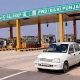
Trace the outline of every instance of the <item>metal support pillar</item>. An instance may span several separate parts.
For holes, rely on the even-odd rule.
[[[13,28],[14,27],[10,26],[10,40],[14,39],[13,38]]]
[[[19,49],[20,47],[20,41],[21,43],[20,38],[20,20],[18,18],[16,21],[16,34],[17,44],[16,48]]]
[[[76,28],[76,17],[74,17],[73,22],[73,26],[74,30],[73,28],[74,32],[74,41],[76,41],[76,35],[77,37]]]
[[[38,36],[39,44],[41,44],[41,25],[40,18],[38,18]]]
[[[64,42],[64,34],[63,21],[63,14],[59,14],[59,25],[60,37],[60,42]]]

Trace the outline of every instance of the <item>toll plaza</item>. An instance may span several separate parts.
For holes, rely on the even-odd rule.
[[[41,47],[41,24],[48,23],[52,23],[59,22],[59,30],[60,38],[60,42],[63,42],[64,40],[65,33],[64,32],[64,26],[63,24],[66,20],[67,18],[67,21],[73,21],[73,30],[74,34],[73,35],[74,41],[76,41],[76,34],[77,36],[76,27],[76,21],[79,20],[80,20],[80,2],[76,2],[78,3],[74,3],[66,5],[62,5],[50,7],[43,8],[31,10],[25,11],[17,12],[6,14],[0,15],[0,28],[8,28],[9,26],[10,30],[10,40],[12,40],[14,36],[13,35],[13,27],[16,27],[16,48],[17,50],[21,48],[21,34],[20,30],[22,26],[28,25],[32,25],[37,24],[38,26],[38,41],[39,45],[36,47]],[[55,25],[54,28],[55,30]]]

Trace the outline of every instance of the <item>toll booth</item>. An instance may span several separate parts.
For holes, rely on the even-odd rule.
[[[3,38],[0,38],[0,48],[6,48],[7,44],[7,39]]]
[[[56,42],[56,40],[55,35],[43,35],[42,40],[42,47],[46,48],[47,47],[51,44]]]
[[[25,48],[33,48],[38,47],[38,37],[36,36],[23,36],[22,39],[21,43],[22,41],[22,47]]]
[[[16,37],[14,37],[11,39],[10,40],[10,36],[7,40],[7,48],[16,48]]]
[[[74,35],[72,34],[65,34],[64,39],[65,42],[74,42]]]

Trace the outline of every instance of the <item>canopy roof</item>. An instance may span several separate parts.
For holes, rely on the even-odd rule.
[[[21,26],[27,25],[31,25],[39,23],[38,22],[38,18],[40,18],[42,24],[43,23],[47,23],[58,22],[59,21],[59,17],[58,14],[63,13],[64,15],[64,19],[63,17],[64,21],[67,20],[68,21],[73,20],[73,17],[76,16],[76,19],[79,20],[80,18],[80,2],[76,2],[78,3],[75,3],[64,5],[57,6],[44,8],[37,9],[25,11],[18,12],[6,14],[0,15],[0,22],[1,20],[0,24],[0,28],[10,27],[8,26],[12,25],[10,26],[15,26],[15,21],[16,19],[20,19],[21,21]]]

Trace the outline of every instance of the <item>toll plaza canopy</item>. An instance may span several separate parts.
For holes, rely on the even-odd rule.
[[[13,36],[12,27],[16,26],[16,31],[17,45],[17,49],[20,48],[20,42],[21,44],[20,38],[21,40],[20,35],[20,26],[29,25],[38,24],[38,38],[40,45],[41,43],[41,24],[44,23],[50,23],[59,22],[59,27],[60,37],[60,41],[63,42],[64,40],[64,33],[63,22],[66,21],[73,21],[74,31],[74,41],[76,41],[76,20],[80,20],[80,0],[51,0],[49,1],[54,4],[52,5],[54,6],[48,7],[43,6],[47,3],[46,2],[43,4],[42,2],[42,4],[43,8],[40,8],[40,6],[36,9],[31,9],[22,11],[14,12],[6,14],[1,14],[0,17],[0,28],[3,28],[10,27],[10,37],[13,38]],[[37,3],[33,5],[33,6],[37,5],[37,6],[41,4],[41,3],[36,4],[38,3],[36,2],[34,3]],[[41,2],[43,1],[41,0],[40,0]],[[43,0],[45,1],[46,1],[47,0]]]
[[[8,22],[9,20],[11,25],[12,23],[12,26],[15,26],[15,20],[17,19],[21,19],[21,26],[26,25],[30,25],[38,23],[37,22],[38,16],[40,16],[41,22],[42,23],[50,22],[54,22],[58,21],[58,14],[63,13],[64,13],[64,21],[67,17],[67,20],[71,20],[74,18],[72,16],[76,15],[77,16],[76,19],[80,19],[79,12],[80,14],[79,10],[80,12],[80,2],[78,2],[79,0],[74,1],[76,0],[69,0],[71,1],[65,0],[66,1],[62,0],[60,1],[62,1],[62,5],[61,2],[56,2],[56,5],[52,4],[55,6],[50,7],[40,8],[38,9],[28,10],[17,12],[10,13],[6,14],[0,15],[0,22],[1,20],[0,27],[2,28],[10,26],[8,24]],[[55,2],[57,0],[53,1]],[[56,15],[53,15],[54,14]]]

